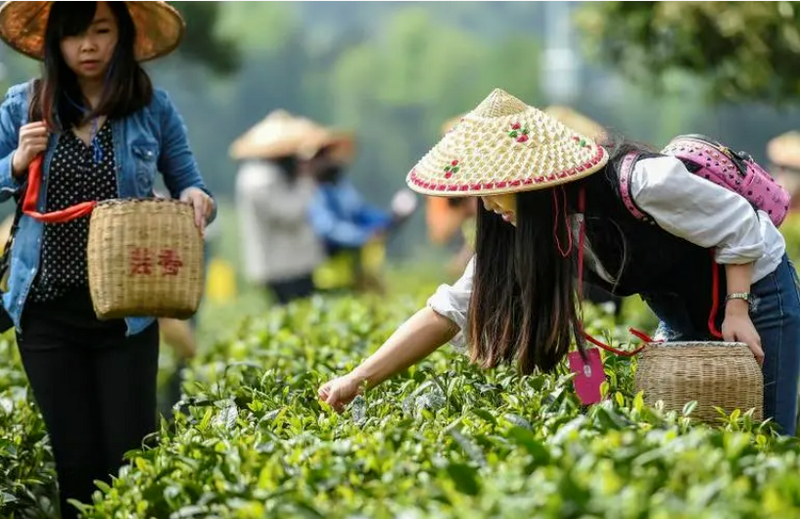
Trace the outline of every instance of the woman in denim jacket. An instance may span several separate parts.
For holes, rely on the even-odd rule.
[[[200,231],[215,215],[215,203],[206,189],[189,146],[183,121],[165,92],[155,89],[139,62],[166,54],[178,45],[185,26],[179,14],[163,2],[46,2],[7,2],[0,10],[0,35],[13,49],[45,62],[41,79],[10,88],[0,109],[0,195],[4,201],[23,187],[31,161],[42,153],[44,157],[38,212],[56,211],[87,200],[152,197],[156,171],[161,171],[171,196],[192,204]],[[12,249],[7,291],[2,301],[15,326],[22,360],[50,435],[56,462],[63,518],[77,516],[68,499],[89,502],[96,480],[106,480],[119,469],[126,451],[140,447],[144,437],[156,430],[156,382],[159,340],[158,326],[153,318],[132,318],[101,322],[95,317],[88,289],[86,259],[88,216],[59,224],[44,224],[23,214]]]

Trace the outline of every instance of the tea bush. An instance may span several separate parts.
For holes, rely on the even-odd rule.
[[[315,391],[322,382],[349,369],[380,344],[422,301],[416,297],[389,301],[378,298],[315,300],[246,319],[235,335],[212,346],[187,372],[186,394],[174,425],[163,423],[154,448],[133,453],[117,479],[96,493],[93,503],[82,506],[86,518],[222,518],[303,517],[347,518],[498,517],[587,518],[712,518],[789,516],[800,511],[800,458],[796,440],[775,437],[768,424],[754,424],[749,414],[734,412],[714,428],[694,423],[689,404],[684,415],[647,407],[631,390],[635,360],[606,357],[608,400],[585,410],[572,392],[570,375],[563,369],[552,375],[519,376],[512,367],[480,372],[462,354],[447,347],[401,375],[356,399],[341,416],[319,402]],[[595,333],[622,337],[607,317],[589,308],[586,321]]]
[[[397,275],[392,292],[416,290],[405,297],[318,298],[272,311],[261,298],[249,294],[233,307],[206,310],[203,321],[204,350],[185,373],[185,393],[174,423],[163,422],[149,449],[135,451],[111,485],[101,485],[92,502],[80,505],[86,518],[238,518],[291,517],[360,518],[496,517],[589,518],[709,518],[792,517],[800,508],[800,453],[796,440],[775,437],[768,424],[755,424],[747,412],[721,416],[718,427],[699,425],[691,419],[691,404],[680,414],[647,407],[632,389],[636,360],[606,356],[606,402],[587,409],[578,404],[565,367],[550,375],[519,376],[511,367],[482,371],[469,364],[463,354],[448,346],[392,380],[364,394],[340,416],[319,401],[315,392],[321,383],[352,368],[386,339],[436,288],[432,279]],[[54,474],[46,435],[12,346],[0,342],[0,518],[53,517]],[[588,306],[585,321],[593,334],[618,342],[629,335],[599,309]],[[648,322],[651,317],[631,315],[633,321]]]

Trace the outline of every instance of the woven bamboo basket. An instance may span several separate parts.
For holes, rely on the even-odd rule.
[[[715,407],[719,407],[729,413],[738,408],[743,412],[755,408],[753,419],[762,421],[763,403],[763,379],[762,372],[747,344],[723,342],[670,342],[649,344],[640,354],[635,375],[636,392],[642,391],[645,403],[652,406],[659,400],[663,401],[665,410],[681,412],[687,402],[696,401],[698,405],[691,416],[705,423],[718,423],[720,416]]]
[[[89,285],[95,311],[100,320],[139,316],[166,317],[185,319],[190,317],[198,310],[203,288],[203,237],[195,225],[193,208],[188,204],[172,200],[145,199],[141,200],[109,200],[98,204],[91,217],[87,252]]]

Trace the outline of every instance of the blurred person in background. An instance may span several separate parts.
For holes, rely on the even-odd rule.
[[[450,276],[460,276],[474,253],[474,227],[477,204],[474,198],[440,198],[430,197],[426,202],[426,219],[429,241],[435,245],[444,246],[453,251],[453,255],[447,265],[446,270]]]
[[[315,291],[312,274],[324,259],[324,250],[309,221],[308,214],[317,194],[317,185],[302,157],[309,153],[326,133],[322,127],[305,118],[295,116],[284,110],[275,110],[231,144],[230,156],[240,163],[236,180],[236,204],[241,232],[242,257],[248,281],[269,290],[280,305],[309,296]]]
[[[791,195],[790,211],[780,229],[786,240],[787,253],[794,262],[800,261],[800,210],[800,198],[798,194],[800,190],[800,131],[789,131],[770,140],[767,145],[767,154],[770,172],[778,183]]]
[[[770,165],[770,169],[777,182],[787,190],[792,197],[792,204],[791,209],[794,214],[800,204],[800,200],[796,196],[800,188],[800,131],[789,131],[770,140],[767,146],[767,154]]]
[[[428,237],[430,242],[437,245],[446,246],[455,252],[448,264],[446,269],[449,275],[460,277],[474,253],[474,229],[478,206],[476,198],[468,197],[456,197],[452,198],[434,197],[428,197],[426,204],[426,222],[428,229]],[[440,132],[442,136],[452,129],[462,117],[458,116],[450,119],[443,124]],[[458,164],[450,166],[457,168]]]
[[[312,227],[324,246],[327,260],[314,274],[315,285],[322,290],[330,291],[345,290],[371,290],[382,292],[384,288],[380,275],[385,255],[385,243],[390,234],[397,230],[413,214],[417,206],[417,197],[409,189],[402,189],[394,195],[390,210],[384,210],[367,203],[362,197],[355,185],[346,175],[345,167],[353,159],[355,146],[352,135],[329,129],[329,136],[309,159],[308,163],[318,182],[318,189],[309,210],[309,216]]]

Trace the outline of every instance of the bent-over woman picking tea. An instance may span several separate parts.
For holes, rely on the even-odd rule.
[[[400,327],[382,347],[355,369],[319,387],[319,397],[339,411],[365,387],[374,387],[450,342],[468,345],[470,360],[487,369],[502,363],[516,363],[524,374],[555,369],[574,345],[584,354],[587,350],[580,318],[578,290],[582,277],[618,296],[640,295],[661,320],[659,335],[673,341],[721,339],[746,343],[763,370],[764,417],[773,419],[784,434],[795,435],[800,357],[800,296],[797,273],[785,254],[785,241],[776,226],[788,208],[772,178],[757,178],[761,189],[776,196],[746,197],[693,173],[681,159],[625,140],[600,144],[565,127],[554,118],[498,89],[459,122],[409,173],[406,181],[418,192],[432,196],[480,197],[475,255],[456,283],[441,286],[424,307]]]

